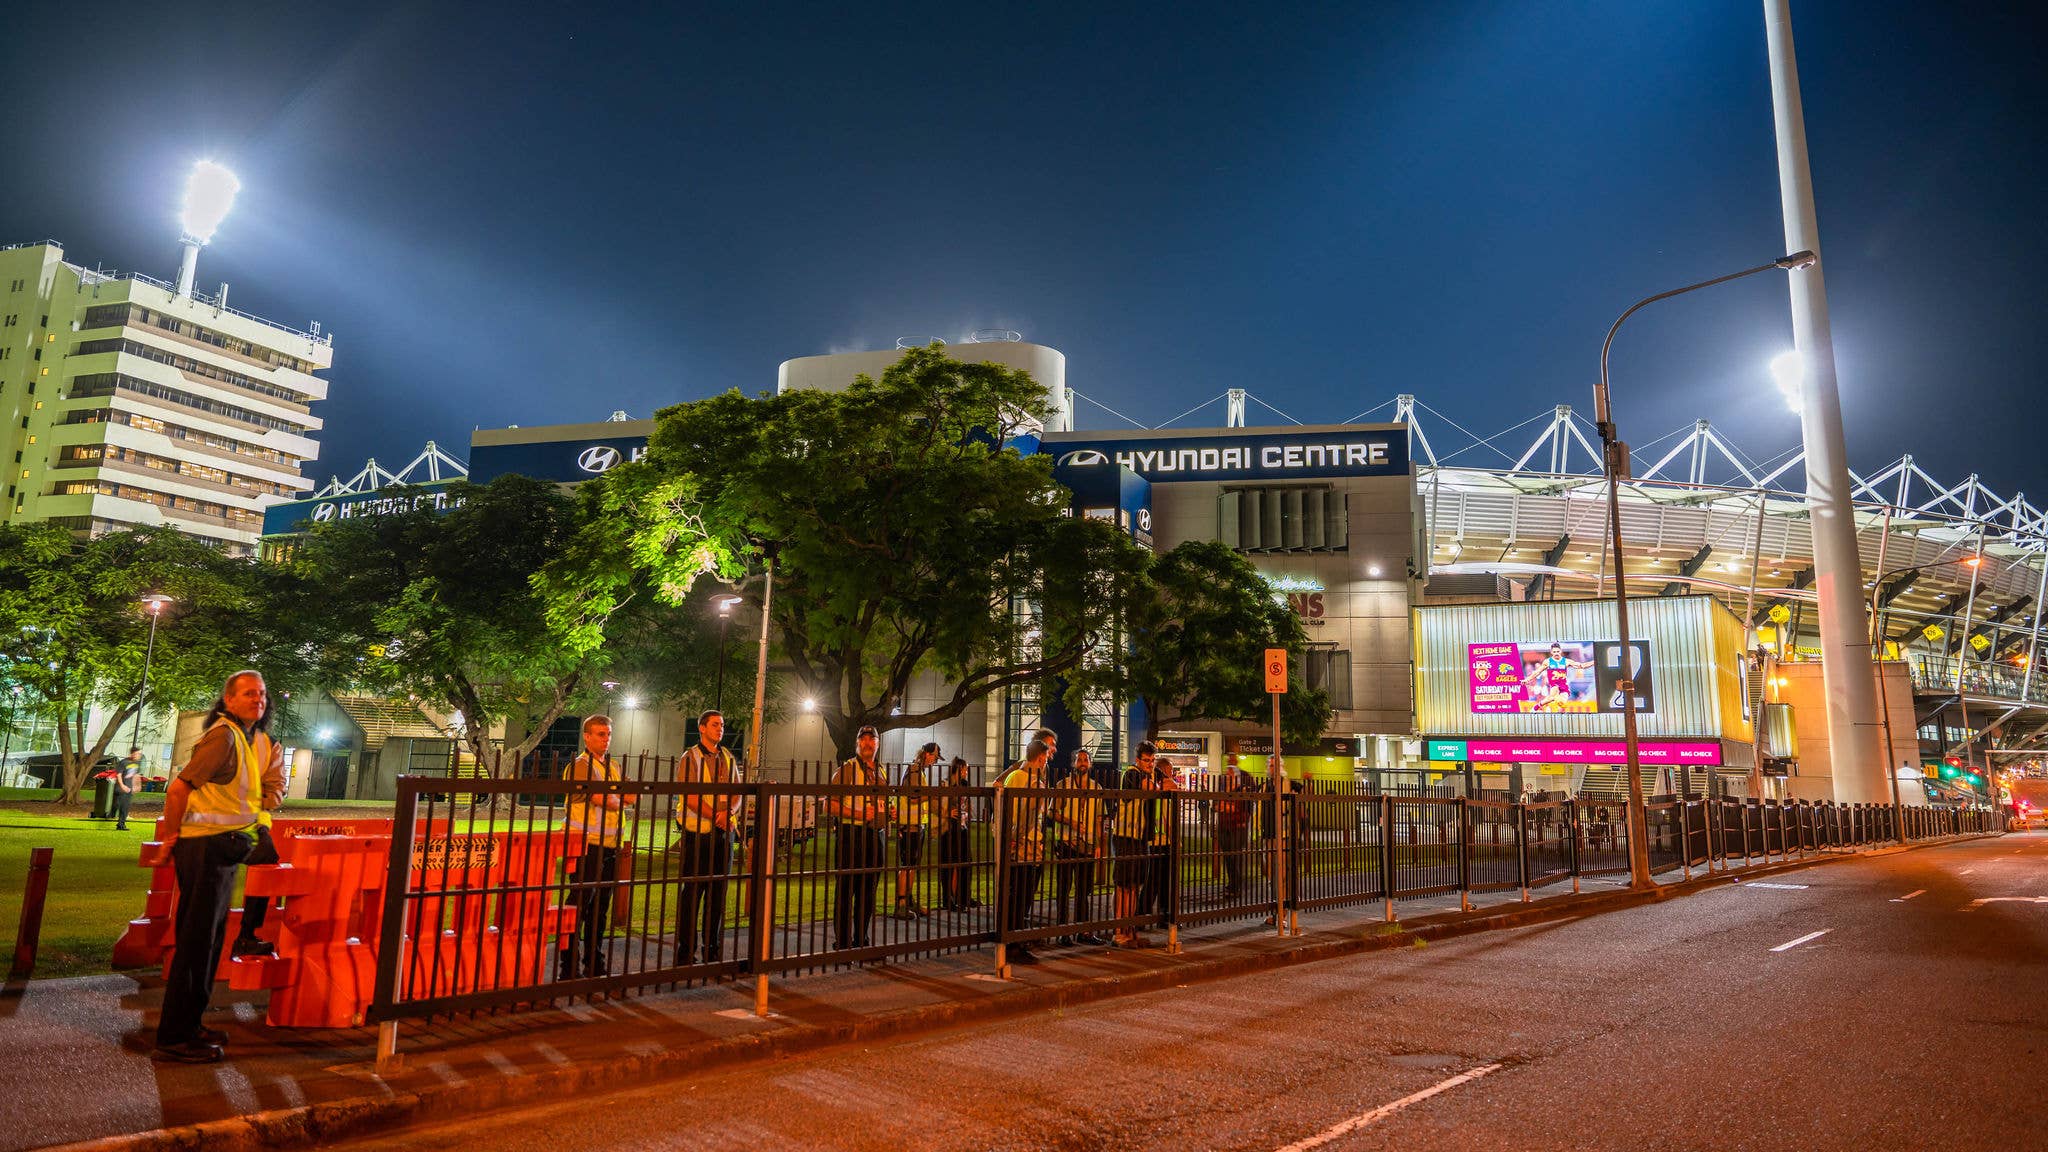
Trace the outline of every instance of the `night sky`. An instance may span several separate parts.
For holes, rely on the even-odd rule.
[[[471,428],[602,419],[725,389],[772,389],[779,360],[1001,326],[1066,352],[1072,387],[1150,425],[1239,385],[1301,422],[1343,421],[1406,392],[1482,436],[1567,402],[1588,415],[1600,336],[1636,297],[1769,260],[1783,250],[1761,6],[1752,0],[1608,3],[1161,6],[1117,16],[1088,5],[886,5],[895,15],[749,5],[691,15],[578,5],[402,6],[38,4],[10,14],[0,53],[12,114],[0,129],[0,242],[58,237],[73,261],[174,275],[178,192],[190,161],[212,155],[240,172],[242,198],[199,262],[202,287],[232,281],[232,304],[297,328],[317,319],[337,337],[320,475],[407,461],[430,436],[464,454]],[[1909,451],[1937,477],[2048,496],[2042,445],[2044,88],[2034,27],[1981,6],[1966,24],[1945,5],[1795,2],[1796,29],[1852,462],[1866,473]],[[1785,284],[1775,273],[1656,306],[1625,329],[1614,358],[1618,420],[1639,447],[1704,416],[1758,459],[1786,452],[1798,438],[1764,365],[1791,342]],[[1082,427],[1120,423],[1083,402]],[[1220,403],[1190,421],[1221,423]]]

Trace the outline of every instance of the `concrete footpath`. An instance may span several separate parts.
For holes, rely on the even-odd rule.
[[[8,1103],[0,1123],[0,1151],[58,1145],[97,1149],[275,1148],[687,1073],[696,1069],[911,1033],[1234,976],[1264,968],[1423,945],[1430,940],[1586,916],[1849,856],[1754,866],[1632,893],[1612,878],[1587,879],[1580,895],[1555,885],[1537,903],[1521,904],[1517,893],[1494,894],[1472,911],[1459,911],[1453,898],[1399,904],[1400,923],[1384,924],[1379,903],[1303,915],[1300,936],[1285,936],[1241,922],[1184,932],[1182,950],[1046,949],[1040,966],[1016,969],[1008,982],[992,976],[992,948],[772,981],[769,1019],[752,1015],[750,981],[470,1020],[401,1024],[402,1068],[380,1075],[374,1068],[374,1030],[275,1030],[261,1024],[263,995],[220,990],[207,1022],[230,1032],[229,1061],[211,1066],[156,1065],[148,1058],[160,980],[119,975],[10,985],[0,997],[0,1096]]]

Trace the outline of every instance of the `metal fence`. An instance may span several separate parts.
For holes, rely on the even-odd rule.
[[[752,976],[760,1005],[768,976],[994,947],[997,965],[1028,962],[1046,942],[1099,944],[1162,929],[1172,947],[1182,927],[1222,921],[1292,921],[1300,911],[1380,903],[1389,921],[1399,901],[1519,890],[1524,901],[1542,887],[1628,871],[1628,823],[1622,806],[1570,800],[1518,802],[1335,791],[1118,791],[1075,777],[1049,787],[850,785],[788,778],[759,783],[679,781],[675,760],[641,757],[618,762],[610,779],[554,769],[519,779],[402,777],[377,930],[375,1022],[537,1005]],[[1894,837],[1888,807],[1719,800],[1664,801],[1647,805],[1651,873],[1723,869],[1884,842]],[[1907,840],[1996,830],[2003,826],[1992,810],[1914,808],[1904,814]]]

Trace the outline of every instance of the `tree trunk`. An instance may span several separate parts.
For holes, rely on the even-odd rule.
[[[77,724],[60,721],[56,724],[61,762],[60,804],[78,803],[90,771],[104,754],[107,747],[122,726],[134,717],[135,708],[130,706],[114,711],[88,750],[80,747],[84,739],[83,717],[90,714],[80,710]]]

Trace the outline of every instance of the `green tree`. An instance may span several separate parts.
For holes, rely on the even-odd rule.
[[[1301,623],[1244,556],[1216,541],[1188,541],[1155,558],[1147,568],[1145,588],[1128,601],[1124,624],[1132,641],[1115,668],[1088,668],[1069,685],[1070,701],[1076,705],[1088,693],[1102,693],[1122,703],[1137,697],[1146,701],[1150,735],[1197,720],[1270,724],[1270,700],[1264,689],[1263,654],[1267,648],[1286,648],[1298,670],[1307,639]],[[1286,741],[1306,743],[1320,739],[1332,715],[1326,690],[1308,690],[1297,673],[1282,700],[1282,731]]]
[[[480,763],[510,771],[567,711],[606,707],[604,684],[621,655],[644,651],[679,625],[674,610],[651,602],[618,541],[588,519],[599,509],[591,499],[539,480],[507,475],[484,485],[460,486],[446,511],[426,505],[389,515],[334,521],[317,527],[291,561],[303,579],[303,609],[324,619],[309,637],[329,683],[365,691],[416,697],[462,719],[462,741]],[[493,758],[493,730],[502,730],[501,758]]]
[[[139,695],[150,629],[141,597],[155,592],[173,598],[161,612],[148,674],[148,708],[204,707],[227,674],[244,667],[260,667],[279,644],[269,627],[255,566],[166,527],[113,532],[83,540],[48,524],[0,525],[0,634],[10,641],[0,653],[0,678],[22,686],[33,710],[53,724],[62,761],[62,798],[75,802],[90,771],[145,702]],[[96,733],[88,726],[95,715],[100,719]]]
[[[953,361],[937,348],[913,349],[876,379],[860,375],[843,393],[801,389],[754,399],[735,392],[661,410],[646,459],[608,472],[590,496],[628,529],[634,562],[669,599],[705,574],[731,582],[759,612],[771,551],[775,582],[769,619],[779,655],[813,699],[836,746],[848,752],[860,725],[886,729],[932,726],[1000,689],[1071,672],[1095,654],[1112,650],[1116,609],[1142,579],[1145,554],[1111,524],[1069,517],[1067,493],[1051,479],[1051,460],[1003,447],[1011,436],[1045,417],[1049,396],[1027,373],[996,365]],[[949,688],[930,708],[908,708],[910,681],[921,670],[938,671]]]

